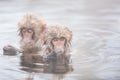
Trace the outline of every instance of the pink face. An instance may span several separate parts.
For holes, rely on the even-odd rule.
[[[33,32],[34,34],[33,30],[28,28],[29,29],[26,28],[22,30],[23,39],[26,40],[32,40]]]
[[[55,49],[56,48],[64,48],[65,44],[65,38],[64,37],[56,38],[58,37],[52,39],[52,43]]]

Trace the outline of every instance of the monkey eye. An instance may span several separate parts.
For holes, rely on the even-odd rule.
[[[53,38],[53,41],[56,41],[54,42],[58,41],[58,38]]]
[[[59,37],[60,41],[64,41],[65,39],[65,37],[60,37],[60,39]]]
[[[26,31],[26,29],[23,29],[22,32],[25,33]]]
[[[33,30],[29,29],[26,31],[29,33],[33,33]]]
[[[53,41],[57,42],[58,40],[63,41],[65,40],[65,37],[59,37],[61,38],[56,37],[52,39],[54,40]]]
[[[22,33],[27,33],[25,32],[32,33],[33,33],[33,30],[31,29],[24,29],[23,28]]]

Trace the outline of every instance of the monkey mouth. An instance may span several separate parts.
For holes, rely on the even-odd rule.
[[[53,50],[55,51],[54,52],[58,54],[60,54],[64,53],[64,48],[57,48]]]
[[[24,38],[23,41],[28,43],[34,41],[32,39],[28,38]]]

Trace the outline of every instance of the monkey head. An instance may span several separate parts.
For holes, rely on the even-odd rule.
[[[66,26],[60,25],[56,24],[58,25],[54,25],[48,26],[50,27],[46,29],[45,37],[46,39],[46,43],[48,47],[50,50],[50,51],[53,50],[55,45],[58,45],[60,48],[61,44],[65,43],[64,44],[64,48],[65,52],[69,50],[70,49],[70,45],[72,37],[72,33]]]
[[[27,41],[31,40],[36,41],[39,39],[41,33],[45,30],[46,26],[46,24],[42,18],[34,14],[26,14],[23,18],[18,24],[19,28],[19,35],[21,36],[21,40],[25,41],[23,40]]]

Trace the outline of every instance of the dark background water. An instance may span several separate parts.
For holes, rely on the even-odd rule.
[[[19,42],[18,44],[19,39],[17,30],[18,30],[17,26],[18,22],[22,17],[24,15],[29,12],[36,13],[43,17],[48,25],[57,23],[65,25],[69,27],[73,32],[72,51],[72,55],[74,70],[74,72],[65,75],[64,79],[67,80],[120,80],[120,26],[120,0],[68,0],[0,0],[0,52],[1,50],[0,57],[0,80],[25,80],[24,78],[28,76],[28,73],[20,70],[19,59],[19,55],[17,56],[3,56],[2,54],[2,50],[3,46],[9,44],[19,47]],[[35,73],[34,80],[52,80],[52,75],[50,74],[46,74],[38,73],[40,74]],[[58,80],[57,79],[53,77],[56,80]]]

